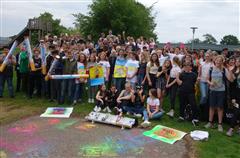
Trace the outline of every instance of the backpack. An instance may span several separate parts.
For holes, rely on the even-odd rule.
[[[190,121],[193,119],[193,112],[192,108],[190,104],[187,104],[184,110],[184,119]]]
[[[222,72],[222,74],[223,78],[222,78],[225,85],[226,86],[227,85],[226,81],[227,83],[226,72],[225,67]],[[211,82],[212,78],[212,75],[213,67],[210,67],[209,74],[209,79]]]

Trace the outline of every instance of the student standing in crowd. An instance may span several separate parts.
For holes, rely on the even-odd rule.
[[[164,64],[163,65],[159,67],[158,72],[156,76],[157,77],[156,84],[157,91],[158,97],[160,100],[161,106],[163,105],[164,95],[165,95],[166,87],[167,80],[170,74],[170,71],[172,67],[171,62],[170,60],[165,60]],[[163,108],[161,107],[160,107],[161,109]]]
[[[6,81],[7,83],[7,84],[9,95],[12,98],[14,98],[14,94],[13,81],[13,68],[15,64],[16,66],[16,59],[14,55],[10,55],[7,62],[5,69],[4,68],[3,72],[0,72],[0,98],[4,97],[3,96],[4,89],[5,83]],[[8,48],[4,48],[3,52],[0,56],[0,67],[1,65],[5,59],[8,53],[9,53],[9,49]]]
[[[33,96],[35,86],[37,91],[37,96],[40,97],[41,95],[41,85],[42,69],[42,61],[40,57],[40,52],[37,48],[36,50],[35,48],[33,56],[33,61],[36,69],[35,71],[31,70],[29,76],[29,98],[30,100]]]
[[[73,104],[75,105],[78,101],[79,102],[81,103],[83,99],[83,95],[84,91],[83,92],[84,84],[85,83],[87,83],[87,79],[83,78],[79,78],[75,79],[75,84],[76,88],[75,86],[74,100]],[[77,70],[78,74],[86,74],[87,58],[85,54],[81,53],[80,54],[78,57],[77,62]]]
[[[97,86],[92,86],[89,78],[88,81],[88,103],[94,103],[94,99],[96,95],[95,95],[97,90]],[[94,66],[97,66],[97,60],[95,54],[91,54],[89,58],[89,60],[87,64],[87,70],[89,73],[89,69]]]
[[[149,53],[147,52],[142,52],[140,56],[140,60],[139,67],[137,75],[138,85],[141,85],[145,87],[143,88],[146,88],[145,84],[147,80],[146,72],[147,66],[147,64],[149,60]]]
[[[158,71],[159,65],[160,67],[158,56],[156,53],[152,53],[150,59],[149,63],[148,61],[146,72],[148,83],[150,89],[152,88],[156,88],[156,75]]]
[[[29,58],[24,46],[22,46],[21,51],[18,58],[18,61],[17,61],[19,65],[19,71],[21,79],[20,80],[21,83],[20,84],[22,88],[21,88],[24,93],[25,91],[26,96],[28,93],[28,89],[29,85],[28,87],[29,82],[28,84],[29,78]]]
[[[209,87],[207,81],[207,77],[209,73],[210,68],[213,66],[212,59],[210,51],[207,51],[204,58],[205,61],[201,62],[201,64],[198,71],[198,78],[200,89],[200,94],[201,92],[199,106],[200,106],[202,117],[203,121],[205,118],[204,113],[209,110],[206,110],[207,106],[208,99],[209,93]]]
[[[219,132],[223,132],[222,121],[223,117],[223,113],[224,105],[226,97],[226,81],[228,80],[232,82],[233,81],[233,77],[231,72],[226,69],[223,64],[224,64],[224,58],[222,55],[218,55],[215,59],[214,61],[214,65],[210,70],[210,72],[208,76],[207,81],[209,85],[210,90],[209,101],[209,107],[210,105],[209,112],[209,122],[204,126],[207,128],[212,128],[213,126],[213,119],[215,112],[215,110],[217,110],[218,116],[218,130]]]
[[[75,79],[63,79],[61,83],[61,94],[60,103],[63,104],[65,100],[65,97],[67,91],[68,104],[69,103],[73,103],[75,88]],[[77,62],[74,58],[72,51],[73,50],[67,50],[66,55],[66,59],[63,60],[63,74],[77,74]]]
[[[125,57],[125,54],[123,49],[120,49],[118,53],[118,55],[115,62],[114,71],[114,84],[119,91],[121,91],[123,89],[126,79],[126,74],[125,65],[127,61]],[[117,73],[120,76],[116,76]]]
[[[136,86],[137,80],[137,76],[139,65],[139,61],[138,56],[137,54],[132,52],[130,55],[130,57],[127,61],[125,65],[127,70],[126,69],[127,73],[126,82],[130,82],[131,85],[132,87],[134,91]]]
[[[180,61],[178,57],[176,55],[173,59],[172,64],[173,62],[172,66],[173,64],[171,71],[170,69],[170,74],[168,78],[166,88],[168,88],[170,100],[171,110],[166,114],[169,115],[170,117],[174,117],[175,103],[177,93],[178,89],[178,85],[176,81],[176,79],[177,75],[181,72],[180,63]]]
[[[189,62],[184,62],[183,65],[183,71],[179,74],[177,74],[176,81],[179,86],[179,98],[180,110],[180,114],[179,121],[183,121],[185,120],[184,111],[188,103],[189,104],[190,104],[192,111],[192,118],[188,118],[191,119],[194,126],[198,124],[198,113],[197,106],[195,98],[195,84],[197,80],[197,74],[193,72],[192,73],[192,69],[193,63]]]
[[[107,56],[106,52],[101,52],[99,55],[99,62],[98,62],[103,68],[104,77],[105,85],[108,85],[109,80],[110,68],[110,64],[107,58]]]
[[[233,112],[233,116],[230,121],[230,127],[226,134],[231,137],[232,136],[234,132],[234,128],[238,125],[240,125],[240,92],[240,57],[236,59],[235,67],[232,71],[234,76],[234,80],[231,84],[230,89],[230,94],[232,106]],[[237,132],[239,135],[240,133],[240,127],[238,127]]]

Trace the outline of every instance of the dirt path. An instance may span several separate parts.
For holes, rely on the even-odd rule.
[[[94,124],[90,123],[78,118],[61,119],[47,118],[41,118],[38,116],[34,117],[30,117],[5,126],[1,126],[0,145],[0,157],[17,158],[68,158],[91,157],[101,157],[105,158],[109,157],[138,158],[159,158],[163,157],[170,158],[188,158],[187,141],[181,140],[172,145],[141,135],[144,130],[136,128],[128,130],[121,130],[120,128],[96,123]]]

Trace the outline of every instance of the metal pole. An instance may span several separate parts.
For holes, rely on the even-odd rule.
[[[194,38],[195,30],[199,28],[196,27],[189,27],[192,29],[193,33],[192,46],[192,52],[194,48]]]

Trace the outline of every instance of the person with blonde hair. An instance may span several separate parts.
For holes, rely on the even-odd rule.
[[[226,83],[228,79],[231,83],[233,80],[233,76],[230,70],[229,72],[224,66],[225,57],[221,55],[217,55],[219,56],[216,56],[214,62],[214,66],[210,68],[209,73],[207,76],[207,82],[209,85],[210,92],[209,97],[209,121],[205,126],[205,128],[212,128],[213,126],[213,120],[215,112],[215,110],[217,110],[218,116],[218,130],[219,132],[223,132],[222,121],[223,117],[223,113],[224,105],[226,97]]]

